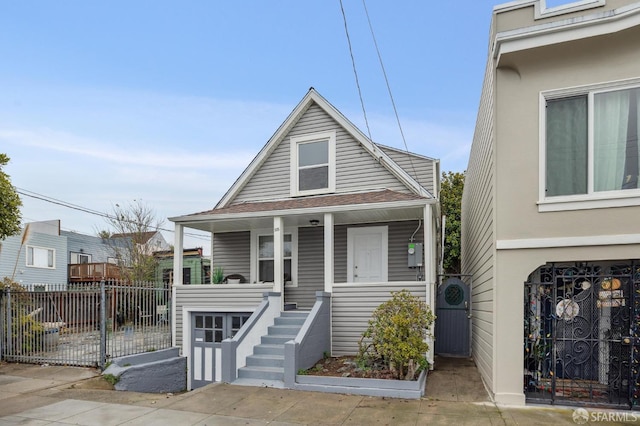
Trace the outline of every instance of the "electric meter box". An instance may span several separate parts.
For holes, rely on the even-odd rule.
[[[419,267],[423,266],[423,243],[408,243],[408,267],[412,268]]]

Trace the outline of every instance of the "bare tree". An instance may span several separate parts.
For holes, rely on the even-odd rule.
[[[111,216],[105,220],[111,229],[110,231],[101,231],[101,235],[110,235],[108,242],[120,267],[122,278],[131,281],[147,281],[155,279],[155,270],[157,262],[153,255],[155,251],[165,249],[166,243],[159,230],[163,223],[157,216],[154,210],[139,200],[135,200],[124,206],[115,203]]]

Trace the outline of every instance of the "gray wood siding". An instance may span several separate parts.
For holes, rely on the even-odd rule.
[[[334,281],[338,283],[345,283],[347,280],[347,228],[352,227],[377,226],[389,226],[388,233],[388,280],[392,282],[397,281],[416,281],[417,270],[408,267],[408,256],[407,252],[409,240],[411,236],[418,226],[418,221],[404,221],[402,222],[392,222],[352,225],[344,225],[336,226],[334,232]],[[414,242],[420,242],[424,243],[424,230],[422,225],[414,237]]]
[[[298,287],[285,287],[285,300],[288,302],[296,302],[299,309],[310,309],[315,302],[315,292],[324,290],[324,227],[298,228]]]
[[[240,274],[244,276],[248,282],[250,279],[250,232],[246,231],[243,232],[215,233],[213,239],[213,249],[212,254],[213,259],[212,272],[218,267],[222,267],[224,271],[225,276],[231,274]]]
[[[412,155],[406,152],[397,151],[397,150],[382,146],[379,147],[396,163],[411,176],[422,186],[435,195],[436,191],[434,179],[434,175],[436,166],[436,160],[422,157],[423,156]]]
[[[474,313],[472,323],[472,351],[478,367],[490,389],[494,389],[493,378],[493,359],[494,345],[493,326],[495,242],[494,207],[494,135],[494,67],[492,58],[489,56],[484,80],[475,132],[471,150],[469,163],[466,173],[462,204],[462,238],[461,243],[462,273],[473,275],[472,305]]]
[[[21,284],[26,285],[38,283],[67,284],[67,268],[68,264],[67,259],[67,238],[63,236],[39,233],[32,232],[25,244],[21,247],[22,235],[8,237],[4,240],[0,242],[1,246],[0,255],[0,277],[14,277],[14,280]],[[55,269],[26,266],[26,256],[27,246],[37,247],[55,250]]]
[[[426,283],[390,283],[382,285],[370,285],[348,284],[334,286],[332,297],[332,356],[352,355],[358,353],[358,342],[362,334],[366,330],[373,311],[382,303],[391,298],[391,291],[409,290],[413,294],[426,301]]]
[[[219,312],[235,312],[242,311],[253,312],[263,299],[263,293],[271,290],[271,285],[186,285],[186,286],[175,286],[175,300],[176,338],[175,345],[182,347],[183,332],[182,328],[183,324],[183,308],[187,307],[204,308],[206,307],[209,311],[213,309]]]
[[[290,137],[325,131],[336,130],[336,193],[342,193],[361,190],[369,190],[386,188],[402,192],[410,192],[407,188],[363,149],[361,145],[318,105],[313,104],[308,109],[291,129],[288,134],[284,136],[268,158],[234,199],[233,203],[252,201],[261,201],[271,199],[281,199],[290,198]]]

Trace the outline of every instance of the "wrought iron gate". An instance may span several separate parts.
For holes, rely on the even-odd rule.
[[[524,309],[524,389],[527,400],[550,403],[625,406],[635,409],[640,408],[640,260],[622,262],[581,262],[573,264],[548,264],[534,271],[525,284]]]

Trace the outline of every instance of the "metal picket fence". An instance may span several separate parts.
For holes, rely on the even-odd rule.
[[[8,361],[31,363],[104,367],[110,358],[157,350],[171,347],[171,291],[166,285],[150,282],[103,282],[31,286],[27,289],[5,289],[0,292],[0,354],[2,359]]]

